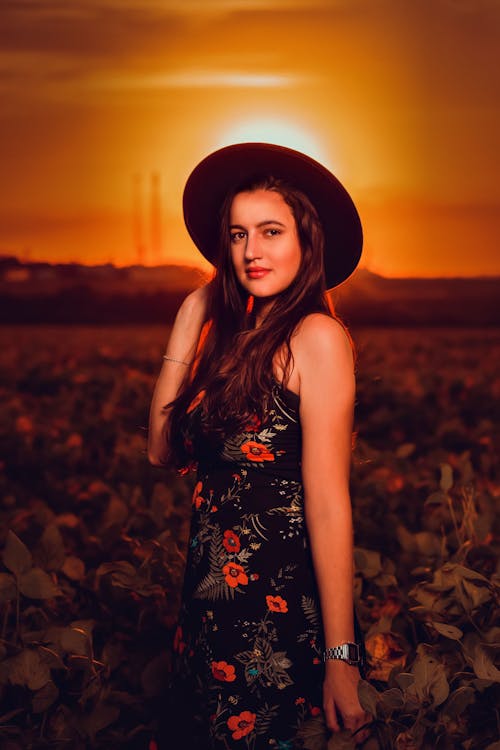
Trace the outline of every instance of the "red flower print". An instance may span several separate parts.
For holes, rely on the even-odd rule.
[[[235,668],[234,666],[229,664],[225,661],[221,661],[217,662],[213,661],[211,665],[212,673],[215,678],[221,681],[228,682],[232,682],[236,679]]]
[[[248,583],[248,577],[244,571],[243,567],[241,565],[231,562],[225,565],[224,564],[222,571],[225,577],[226,582],[231,588],[235,588],[238,584],[247,585]]]
[[[189,405],[186,411],[186,413],[190,413],[192,411],[200,404],[204,397],[206,393],[205,389],[203,389],[195,396]]]
[[[248,460],[256,462],[269,461],[274,461],[274,456],[264,444],[253,441],[248,441],[241,445],[241,450],[245,455]]]
[[[233,732],[232,738],[236,740],[241,738],[249,734],[254,729],[256,717],[256,714],[249,711],[243,711],[237,716],[230,717],[227,721],[228,728]]]
[[[231,553],[239,553],[241,546],[239,538],[232,530],[225,530],[224,535],[223,544],[226,550]]]
[[[302,697],[298,697],[295,701],[295,705],[300,705],[305,703],[305,699]]]
[[[244,427],[244,432],[257,432],[261,426],[261,422],[257,415],[252,415],[248,422]]]
[[[312,707],[310,711],[311,715],[314,716],[319,716],[321,713],[321,708],[317,707]]]
[[[203,485],[201,481],[198,481],[194,489],[192,497],[192,503],[196,509],[200,508],[202,503],[205,502],[204,498],[200,494]]]
[[[274,612],[283,613],[289,612],[288,611],[287,601],[280,596],[275,596],[267,595],[266,598],[267,605],[269,610]]]

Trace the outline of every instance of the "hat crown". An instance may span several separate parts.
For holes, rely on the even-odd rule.
[[[183,202],[184,221],[191,237],[203,256],[213,264],[217,255],[220,208],[228,193],[244,180],[259,176],[271,176],[282,179],[308,196],[318,213],[325,234],[325,248],[324,263],[327,288],[333,288],[347,279],[355,269],[361,256],[363,238],[360,218],[350,195],[341,183],[328,169],[308,155],[290,148],[271,143],[249,142],[229,145],[209,154],[195,167],[189,176],[184,189]]]

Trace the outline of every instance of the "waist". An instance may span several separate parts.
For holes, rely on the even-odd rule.
[[[220,456],[200,457],[197,463],[197,478],[200,479],[202,475],[227,481],[228,477],[240,476],[251,482],[253,486],[261,487],[270,485],[274,479],[302,483],[302,472],[300,462],[294,461],[269,461],[265,460],[257,462],[227,460]]]

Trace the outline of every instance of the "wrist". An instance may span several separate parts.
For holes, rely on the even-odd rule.
[[[329,683],[333,683],[341,686],[345,686],[358,683],[361,678],[361,674],[357,665],[351,665],[346,662],[339,660],[330,660],[325,663],[324,680]]]
[[[173,357],[167,354],[164,354],[162,359],[173,362],[177,364],[184,365],[188,367],[192,364],[192,361],[187,361],[179,359],[180,358]]]
[[[330,661],[342,661],[350,665],[356,666],[361,663],[361,650],[359,644],[354,641],[344,641],[332,647],[326,648],[323,653],[323,659],[325,662]]]

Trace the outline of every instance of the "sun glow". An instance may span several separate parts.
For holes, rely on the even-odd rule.
[[[271,143],[291,148],[302,152],[328,166],[328,159],[317,137],[296,125],[285,120],[277,119],[265,119],[260,118],[238,123],[227,130],[218,138],[214,144],[215,149],[234,144],[246,142],[260,142]]]

